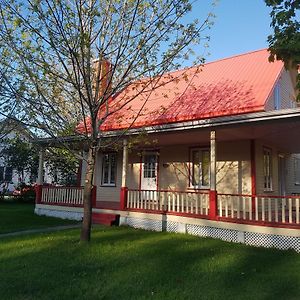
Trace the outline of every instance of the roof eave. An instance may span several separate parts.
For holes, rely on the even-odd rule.
[[[150,134],[153,133],[159,133],[177,131],[196,129],[203,128],[214,128],[235,125],[243,125],[261,122],[278,121],[282,121],[287,120],[293,118],[300,118],[300,108],[294,108],[292,109],[285,109],[273,111],[263,111],[252,113],[247,113],[238,115],[234,115],[222,117],[218,117],[207,119],[196,120],[184,122],[180,122],[160,125],[151,126],[140,128],[134,128],[126,130],[118,130],[103,132],[101,134],[102,137],[109,137],[118,136],[122,135],[127,136],[139,134],[143,132]]]

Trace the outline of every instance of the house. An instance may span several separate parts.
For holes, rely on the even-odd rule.
[[[147,79],[130,85],[110,102],[111,107],[120,107],[127,98],[135,98],[102,123],[103,142],[123,133],[123,144],[119,152],[108,146],[99,151],[96,162],[97,168],[94,179],[93,218],[95,222],[110,223],[118,215],[119,223],[139,228],[161,231],[181,232],[255,245],[300,251],[300,195],[300,147],[300,110],[297,106],[295,84],[296,70],[286,70],[280,61],[268,62],[269,53],[265,49],[205,64],[201,70],[197,67],[182,70],[167,74],[159,79],[158,86],[155,90],[149,89],[139,95],[139,89],[145,89]],[[43,186],[40,177],[41,193],[38,194],[35,213],[81,219],[83,187],[62,187],[56,188]],[[131,148],[140,135],[147,137]],[[41,151],[39,166],[43,166],[43,155]],[[83,162],[82,169],[84,175],[85,166]]]
[[[30,172],[25,170],[22,177],[19,172],[11,166],[6,163],[5,159],[1,153],[3,149],[5,149],[9,142],[17,137],[24,141],[29,141],[30,135],[26,129],[21,124],[17,123],[12,120],[6,120],[0,122],[0,193],[4,192],[9,194],[13,192],[21,183],[29,184],[36,179],[31,176]]]

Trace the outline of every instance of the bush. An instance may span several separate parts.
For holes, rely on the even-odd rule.
[[[36,194],[35,191],[35,187],[32,185],[21,184],[13,193],[17,201],[23,202],[27,202],[34,203]]]

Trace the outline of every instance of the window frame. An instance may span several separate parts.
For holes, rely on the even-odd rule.
[[[300,184],[300,158],[296,157],[294,157],[294,185],[299,186]],[[298,168],[298,173],[297,171]]]
[[[267,147],[263,147],[263,188],[264,192],[272,192],[273,190],[273,158],[272,149]],[[265,156],[266,154],[269,158],[269,163],[266,167],[265,162]],[[268,172],[266,172],[267,168],[269,168]],[[269,175],[265,174],[268,173]],[[269,180],[266,180],[267,179]]]
[[[281,91],[281,87],[280,82],[277,82],[276,86],[275,84],[274,93],[274,110],[280,110],[282,106]]]
[[[210,174],[211,176],[210,169],[210,148],[208,147],[192,147],[194,148],[190,148],[190,157],[189,162],[190,160],[190,166],[189,170],[190,174],[189,183],[189,187],[193,189],[202,189],[206,190],[210,189]],[[202,153],[207,150],[209,159],[208,166],[208,185],[203,185],[203,176],[202,157]],[[193,153],[194,153],[197,152],[200,154],[199,159],[199,184],[195,184],[194,181],[194,169]]]
[[[103,153],[102,154],[102,163],[101,168],[102,166],[101,173],[101,186],[106,187],[116,187],[117,175],[117,161],[118,157],[117,152],[105,152]],[[105,155],[109,155],[108,172],[108,182],[104,182],[104,161]],[[111,182],[112,163],[112,156],[115,156],[114,176],[114,182]]]
[[[156,152],[145,152],[144,154],[143,152],[142,163],[143,163],[142,170],[142,175],[143,179],[146,178],[155,178],[155,181],[157,181],[158,173],[158,153]],[[154,162],[150,161],[146,161],[145,159],[148,155],[149,158],[150,156],[155,157],[155,161]],[[148,167],[152,166],[151,167],[151,168]],[[147,176],[144,175],[146,174]],[[148,176],[149,175],[151,176]]]

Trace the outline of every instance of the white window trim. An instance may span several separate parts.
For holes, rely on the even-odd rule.
[[[203,184],[197,185],[193,185],[193,162],[192,160],[193,156],[193,152],[200,151],[208,151],[210,154],[210,148],[206,147],[199,147],[195,148],[191,148],[190,151],[190,173],[189,188],[192,189],[206,189],[204,190],[210,189],[210,184],[206,185],[201,185]],[[198,182],[202,183],[202,165],[200,168],[200,172],[199,176],[200,181]],[[210,162],[209,164],[209,184],[210,182]]]
[[[145,156],[150,155],[152,155],[156,157],[155,168],[155,177],[151,177],[151,178],[155,178],[155,181],[157,181],[158,173],[158,169],[159,153],[156,151],[146,151],[143,153],[142,160],[142,177],[145,178],[150,178],[148,177],[144,177],[145,160]]]
[[[115,152],[107,152],[102,154],[102,158],[101,181],[101,186],[104,187],[116,187],[117,175],[117,153]],[[108,155],[106,154],[111,155],[115,155],[116,160],[115,173],[115,183],[104,183],[104,166],[103,161],[104,155]],[[111,174],[111,168],[112,170],[111,163],[111,158],[109,162],[108,177],[108,178],[110,182]]]
[[[282,105],[281,96],[281,87],[280,82],[277,82],[276,86],[275,84],[274,93],[274,109],[276,110],[280,110]]]

